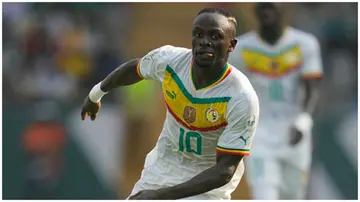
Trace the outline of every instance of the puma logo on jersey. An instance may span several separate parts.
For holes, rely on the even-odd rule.
[[[167,90],[166,89],[166,94],[172,99],[174,100],[176,98],[176,94],[173,90],[171,93]]]
[[[240,138],[240,139],[244,141],[244,145],[247,145],[247,141],[250,137],[250,136],[245,139],[242,135]]]

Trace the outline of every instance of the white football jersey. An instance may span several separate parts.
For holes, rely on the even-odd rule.
[[[192,79],[192,53],[190,49],[175,47],[168,45],[151,51],[141,59],[137,67],[138,74],[144,78],[162,82],[162,88],[167,110],[163,129],[155,147],[147,156],[141,178],[138,183],[142,183],[156,187],[169,187],[189,180],[198,174],[216,164],[216,151],[226,153],[248,155],[250,151],[252,141],[257,125],[259,113],[258,98],[247,77],[231,65],[227,64],[221,76],[209,86],[197,86]],[[224,186],[206,193],[210,197],[216,199],[230,199],[230,195],[236,188],[244,172],[244,166],[241,162],[231,182]]]
[[[291,27],[287,27],[283,35],[276,44],[272,46],[267,44],[261,39],[256,31],[252,31],[241,36],[237,37],[238,42],[233,53],[230,54],[229,63],[240,69],[249,79],[258,95],[261,112],[259,120],[259,131],[264,124],[274,130],[272,131],[264,132],[264,138],[270,139],[275,142],[278,141],[288,141],[288,139],[278,135],[277,133],[288,134],[288,127],[279,127],[286,121],[289,126],[301,108],[301,94],[300,81],[301,77],[320,77],[323,72],[318,40],[312,35]],[[258,134],[256,138],[260,138]]]

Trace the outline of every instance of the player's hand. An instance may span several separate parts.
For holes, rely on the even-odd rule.
[[[303,137],[302,131],[301,133],[298,129],[297,129],[294,127],[291,128],[290,137],[290,144],[294,146],[295,145],[299,143]]]
[[[91,120],[95,120],[98,112],[99,112],[101,105],[101,103],[100,102],[96,103],[92,102],[89,98],[88,96],[87,96],[84,101],[82,108],[81,115],[82,120],[85,120],[86,118],[86,116],[90,116]]]
[[[159,192],[158,194],[157,190],[144,190],[140,191],[134,195],[129,197],[129,200],[154,200],[159,199]]]

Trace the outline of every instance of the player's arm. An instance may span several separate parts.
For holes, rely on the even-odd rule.
[[[312,115],[314,114],[315,108],[319,99],[319,89],[321,78],[314,78],[308,79],[310,78],[304,78],[303,81],[303,83],[305,91],[305,97],[303,103],[303,110],[304,112],[309,114]]]
[[[308,41],[304,51],[304,60],[302,72],[302,82],[305,88],[305,97],[303,105],[303,111],[311,115],[314,113],[315,109],[319,96],[319,87],[323,72],[321,57],[320,48],[318,40],[314,37]]]
[[[185,198],[205,193],[212,190],[220,187],[228,183],[231,179],[235,172],[237,167],[243,156],[244,155],[235,155],[226,154],[218,156],[216,165],[202,172],[191,179],[183,183],[170,187],[156,190],[157,195],[156,199],[178,199]],[[139,199],[145,199],[144,197]]]
[[[145,79],[156,80],[161,80],[162,75],[166,62],[164,58],[172,51],[173,47],[169,46],[163,46],[152,51],[140,59],[139,58],[133,59],[123,64],[118,67],[113,71],[103,80],[94,86],[91,90],[88,96],[85,98],[81,114],[82,119],[84,120],[88,114],[91,118],[91,120],[95,120],[98,112],[100,108],[100,101],[102,97],[106,94],[112,89],[122,86],[130,85],[138,82],[145,78]]]
[[[231,105],[227,116],[228,124],[223,134],[220,136],[217,147],[217,161],[216,165],[202,172],[191,179],[190,180],[172,187],[165,188],[157,190],[159,198],[157,199],[179,199],[202,194],[225,185],[230,182],[236,170],[239,163],[245,155],[248,155],[250,150],[251,144],[257,124],[259,113],[259,108],[257,96],[254,94],[250,95],[244,95],[246,98]]]
[[[140,58],[136,58],[124,63],[118,67],[107,76],[104,80],[100,82],[100,88],[103,92],[107,92],[112,89],[122,86],[130,85],[138,82],[142,80],[143,78],[138,74],[137,67],[140,61]]]
[[[302,70],[302,77],[301,82],[305,92],[305,96],[302,105],[302,111],[295,120],[294,125],[297,131],[293,131],[293,137],[291,143],[294,144],[298,143],[301,139],[302,135],[310,133],[312,128],[313,122],[312,117],[314,113],[317,103],[319,99],[319,89],[320,83],[323,73],[322,63],[321,59],[320,48],[319,44],[316,38],[314,37],[309,40],[303,48],[304,50],[304,58]]]

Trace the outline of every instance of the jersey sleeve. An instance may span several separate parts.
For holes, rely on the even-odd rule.
[[[259,104],[257,96],[255,93],[250,93],[252,94],[244,95],[245,98],[228,107],[229,108],[227,118],[228,124],[225,129],[223,133],[220,137],[218,141],[217,148],[217,152],[222,153],[238,155],[249,155],[253,139],[255,134],[259,116]]]
[[[137,65],[137,72],[140,77],[149,80],[153,80],[162,81],[164,76],[164,71],[170,59],[174,52],[175,47],[168,45],[166,45],[153,50],[148,53],[143,57],[140,60]]]
[[[311,36],[311,37],[304,41],[302,49],[303,49],[303,55],[304,55],[303,59],[302,76],[305,78],[318,78],[322,76],[323,74],[323,70],[321,58],[320,47],[318,40],[313,36]]]

